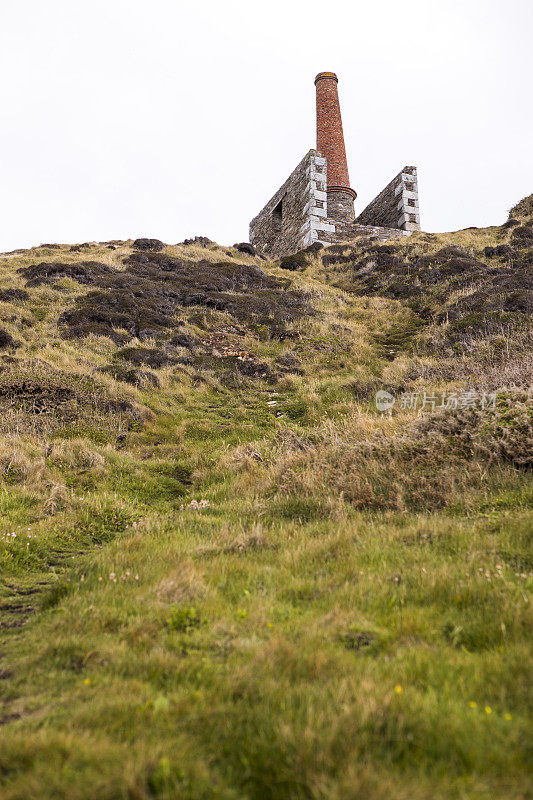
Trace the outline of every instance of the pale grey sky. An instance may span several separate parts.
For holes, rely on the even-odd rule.
[[[533,105],[531,101],[533,9],[532,0],[373,0],[269,0],[264,4],[246,0],[0,0],[0,251],[47,242],[77,242],[147,236],[173,243],[194,235],[205,235],[225,244],[248,239],[248,224],[315,141],[314,75],[321,70],[337,71],[351,181],[359,195],[355,208],[361,210],[406,163],[418,166],[422,228],[435,231],[502,223],[511,205],[533,190]]]

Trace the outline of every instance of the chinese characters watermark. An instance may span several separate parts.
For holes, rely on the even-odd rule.
[[[391,411],[394,405],[401,410],[419,411],[417,413],[424,413],[441,410],[474,409],[488,410],[496,408],[496,392],[477,391],[469,389],[461,391],[447,391],[439,392],[424,390],[413,392],[404,392],[397,397],[385,390],[380,390],[376,393],[375,400],[376,408],[381,412]]]

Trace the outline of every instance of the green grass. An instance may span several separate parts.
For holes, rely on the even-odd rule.
[[[435,417],[435,426],[455,449],[447,461],[439,438],[434,451],[427,445],[421,467],[410,449],[374,452],[360,461],[357,446],[403,432],[415,414],[396,409],[391,417],[376,412],[371,396],[382,385],[413,390],[421,386],[413,367],[444,368],[437,384],[454,390],[468,384],[445,376],[443,355],[415,356],[418,324],[411,325],[411,310],[395,301],[352,296],[313,279],[311,273],[290,273],[314,298],[315,317],[299,322],[298,339],[277,341],[241,322],[240,334],[229,333],[229,316],[212,312],[208,332],[228,336],[274,368],[276,357],[290,353],[298,359],[302,372],[279,374],[276,382],[228,374],[227,364],[212,354],[196,363],[158,369],[159,388],[130,387],[96,371],[110,362],[119,347],[101,337],[72,342],[58,337],[55,321],[70,299],[61,294],[21,337],[21,347],[3,361],[1,386],[12,386],[37,340],[43,360],[81,385],[70,419],[3,415],[0,460],[0,795],[3,800],[175,800],[390,800],[523,800],[530,795],[530,732],[531,597],[533,586],[531,473],[512,460],[523,455],[527,415],[508,394],[501,397],[497,419],[480,432],[502,456],[487,464],[466,421],[458,435]],[[131,251],[127,242],[114,252],[95,246],[91,258],[110,263]],[[405,501],[406,473],[420,487],[415,510]],[[194,321],[198,309],[182,310],[194,336],[205,336]],[[32,290],[32,308],[53,291],[46,285]],[[451,481],[438,504],[429,501],[443,477]],[[372,487],[373,495],[349,494],[356,479]],[[495,238],[489,231],[471,234],[485,246]],[[32,264],[31,253],[13,259],[16,267]],[[13,268],[6,285],[25,286]],[[191,255],[219,259],[217,248]],[[282,271],[260,262],[273,276]],[[458,443],[474,441],[468,453]]]

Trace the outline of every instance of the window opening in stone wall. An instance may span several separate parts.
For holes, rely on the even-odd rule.
[[[412,222],[416,222],[416,215],[412,214],[409,214],[409,221]]]
[[[409,183],[406,183],[406,187],[407,191],[414,191],[414,185],[415,184],[407,182]]]
[[[409,198],[407,202],[408,206],[410,206],[414,207],[415,205],[415,200],[411,198]]]
[[[274,209],[272,213],[272,226],[275,233],[277,234],[281,233],[282,229],[283,217],[283,204],[285,197],[285,195],[279,202]]]

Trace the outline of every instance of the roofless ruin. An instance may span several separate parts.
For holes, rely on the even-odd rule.
[[[383,239],[405,235],[420,229],[417,176],[416,166],[405,166],[356,218],[354,205],[357,194],[350,184],[337,86],[337,74],[330,72],[321,72],[315,78],[316,96],[317,146],[310,150],[285,182],[250,224],[250,242],[259,250],[271,256],[281,256],[293,253],[317,242],[328,244],[370,235]]]

